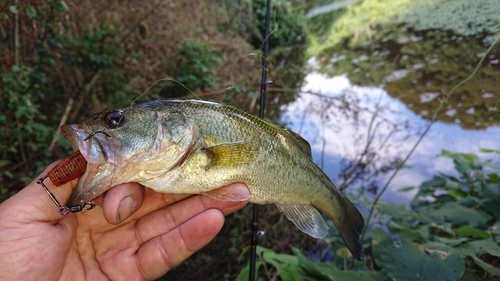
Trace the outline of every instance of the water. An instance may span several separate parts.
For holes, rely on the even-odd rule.
[[[368,164],[364,174],[356,181],[349,185],[348,190],[361,187],[378,193],[392,173],[395,163],[405,157],[429,123],[421,113],[417,114],[406,104],[395,98],[391,97],[383,87],[363,86],[353,85],[345,74],[332,77],[312,71],[307,77],[300,96],[295,102],[283,107],[282,121],[290,129],[297,132],[310,142],[315,163],[321,166],[327,175],[334,180],[339,187],[343,181],[339,176],[341,170],[348,163],[357,162],[364,150],[367,155],[364,162]],[[381,198],[386,201],[401,203],[408,202],[416,192],[399,192],[398,189],[408,186],[418,186],[438,173],[455,174],[452,161],[448,158],[436,156],[443,150],[464,153],[478,153],[481,148],[498,149],[498,139],[500,139],[500,126],[491,126],[485,129],[465,129],[457,123],[437,121],[432,127],[406,164],[407,167],[400,171]],[[432,93],[421,96],[421,102],[428,103],[433,97]],[[367,141],[372,139],[369,149],[365,149]],[[310,62],[314,70],[315,63],[313,58]],[[433,109],[427,109],[431,115]]]
[[[478,3],[465,0],[446,1],[428,0],[408,1],[404,0],[386,1],[366,0],[354,5],[348,0],[323,5],[310,11],[318,12],[308,19],[310,31],[309,65],[311,70],[296,101],[283,107],[282,122],[306,138],[312,145],[313,159],[340,187],[351,191],[364,190],[374,195],[379,193],[395,169],[408,154],[428,125],[433,114],[449,91],[473,72],[481,58],[486,58],[473,78],[456,90],[437,116],[437,120],[382,197],[386,201],[402,203],[410,200],[416,191],[403,193],[397,190],[409,186],[416,186],[440,173],[457,175],[451,159],[437,156],[444,150],[459,153],[479,153],[481,148],[499,149],[498,140],[500,136],[500,91],[498,85],[500,78],[500,47],[496,46],[486,55],[486,50],[500,34],[500,17],[495,12],[500,2],[487,0]],[[485,159],[494,155],[486,154],[479,157]]]

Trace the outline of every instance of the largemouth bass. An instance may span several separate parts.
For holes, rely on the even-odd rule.
[[[359,260],[363,259],[363,250],[359,237],[364,225],[363,217],[356,208],[335,186],[319,167],[312,162],[310,145],[297,134],[233,107],[199,100],[157,100],[98,114],[84,123],[63,126],[62,130],[71,142],[74,149],[78,149],[88,162],[86,172],[80,179],[67,204],[78,205],[91,200],[115,185],[128,182],[137,182],[160,193],[176,193],[201,194],[223,200],[247,200],[259,204],[274,204],[302,231],[316,238],[324,238],[328,232],[328,227],[317,209],[324,212],[333,223],[355,258]],[[249,188],[250,198],[240,198],[221,188],[233,182],[244,182]]]

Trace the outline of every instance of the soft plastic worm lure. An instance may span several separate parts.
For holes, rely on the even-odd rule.
[[[65,215],[71,212],[80,212],[84,210],[90,210],[94,208],[97,204],[92,202],[86,202],[82,205],[77,205],[69,207],[67,206],[62,206],[59,202],[46,186],[43,182],[48,177],[55,186],[60,186],[73,180],[81,177],[85,173],[86,169],[87,162],[80,152],[81,151],[77,151],[73,153],[73,154],[66,158],[49,171],[48,174],[38,180],[37,183],[41,185],[58,208],[61,215]]]

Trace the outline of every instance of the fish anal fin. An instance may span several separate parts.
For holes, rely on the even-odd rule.
[[[203,149],[206,154],[210,160],[206,168],[228,168],[237,167],[242,165],[246,165],[252,163],[256,158],[259,151],[257,147],[251,144],[243,143],[228,143],[226,144],[222,144],[206,148]]]
[[[208,192],[203,193],[203,195],[207,196],[214,199],[222,201],[235,201],[239,202],[242,201],[246,201],[250,199],[250,195],[249,192],[246,192],[238,188],[230,187],[227,186],[212,190]]]
[[[311,236],[315,238],[324,238],[328,233],[328,227],[318,210],[311,205],[287,204],[288,205],[276,204],[280,211],[284,213],[287,218],[295,224],[297,228]]]

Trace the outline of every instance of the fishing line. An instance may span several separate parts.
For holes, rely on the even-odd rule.
[[[186,86],[182,83],[173,78],[165,77],[167,78],[162,78],[157,80],[148,87],[145,91],[132,101],[131,105],[129,106],[132,107],[136,102],[136,101],[148,93],[154,86],[160,82],[165,81],[170,81],[176,83],[185,89],[192,94],[192,95],[200,100],[203,100],[195,94],[190,88]]]
[[[242,60],[247,58],[256,56],[259,60],[260,61],[267,61],[267,63],[271,63],[268,58],[263,56],[263,55],[253,52],[249,53],[248,53],[240,57],[235,61],[233,63],[231,66],[231,70],[229,74],[230,76],[230,80],[231,84],[236,85],[235,80],[233,76],[234,70],[237,65],[239,65]],[[236,89],[239,87],[237,86],[233,86],[231,87],[227,87],[232,89]],[[264,48],[263,43],[260,48],[262,49]],[[261,67],[263,67],[263,63],[261,63]],[[261,70],[264,71],[264,69]],[[267,67],[266,70],[267,72]],[[226,90],[227,88],[226,89],[223,90]]]
[[[271,5],[271,0],[267,0],[266,16],[265,23],[265,29],[263,49],[262,72],[261,80],[260,97],[260,104],[259,117],[264,119],[265,111],[266,94],[267,78],[267,71],[269,47],[269,28]],[[253,204],[252,232],[251,243],[250,256],[250,260],[249,281],[255,281],[256,269],[255,267],[256,263],[256,254],[258,238],[264,233],[258,230],[258,214],[259,208],[257,204]]]

